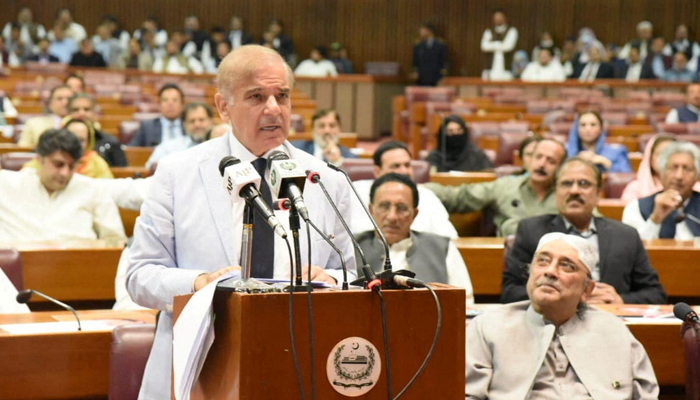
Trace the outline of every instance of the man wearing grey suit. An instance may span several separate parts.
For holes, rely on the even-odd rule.
[[[160,117],[153,119],[141,121],[140,127],[129,142],[129,146],[145,147],[156,146],[163,142],[183,137],[184,133],[182,126],[181,115],[184,108],[184,94],[178,85],[172,84],[166,84],[158,91],[159,103]]]
[[[596,288],[591,274],[598,262],[598,252],[594,245],[580,236],[554,232],[541,237],[529,266],[527,293],[530,300],[511,304],[486,312],[468,323],[466,338],[466,398],[471,400],[534,399],[591,399],[598,400],[621,399],[658,399],[659,389],[653,368],[645,350],[619,318],[610,313],[588,307],[586,303]]]
[[[528,273],[527,266],[531,260],[540,237],[549,232],[559,232],[576,234],[591,242],[599,252],[600,261],[594,268],[592,273],[595,289],[589,299],[589,303],[612,303],[665,304],[667,299],[656,272],[651,266],[645,249],[638,234],[635,229],[614,220],[593,216],[593,212],[598,202],[602,181],[600,170],[589,162],[580,158],[572,158],[565,161],[555,174],[555,201],[559,213],[539,216],[522,220],[518,227],[513,247],[506,257],[506,268],[503,273],[501,301],[505,303],[527,299],[526,284]]]
[[[141,215],[136,224],[130,264],[126,283],[129,294],[138,305],[161,310],[155,339],[146,368],[139,399],[162,399],[170,397],[170,378],[172,354],[172,297],[197,291],[225,274],[240,268],[244,200],[236,196],[232,198],[224,188],[218,166],[223,157],[232,156],[256,166],[264,164],[272,151],[283,151],[304,167],[320,173],[330,194],[342,214],[349,215],[349,189],[342,176],[331,170],[321,161],[293,147],[286,139],[289,131],[291,108],[290,94],[294,80],[292,71],[276,51],[256,45],[246,45],[228,54],[221,63],[217,76],[218,92],[215,96],[215,104],[222,119],[230,122],[231,130],[223,136],[162,159],[154,176],[150,192],[141,209]],[[289,279],[290,262],[284,240],[274,235],[268,225],[257,222],[254,227],[254,240],[252,246],[252,277]],[[355,276],[355,259],[351,242],[318,185],[307,184],[303,191],[310,218],[321,230],[334,238],[334,243],[345,255],[350,280]],[[303,277],[310,270],[312,280],[335,284],[340,282],[342,275],[340,258],[314,231],[311,235],[311,266],[303,265]],[[275,211],[279,220],[284,226],[289,219],[288,211]],[[261,183],[261,196],[274,198],[266,183]],[[301,247],[301,260],[308,260],[307,246],[304,240]],[[306,238],[305,226],[301,227],[300,237]]]

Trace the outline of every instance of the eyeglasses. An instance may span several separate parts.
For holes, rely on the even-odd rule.
[[[402,216],[408,215],[412,209],[408,205],[401,203],[393,204],[389,202],[381,202],[376,206],[376,210],[380,212],[381,214],[385,214],[390,212],[392,207],[393,206],[397,215]]]
[[[588,189],[594,186],[594,183],[590,181],[583,179],[579,179],[581,180],[567,180],[561,181],[557,184],[561,187],[567,189],[571,189],[574,185],[575,184],[581,189]]]

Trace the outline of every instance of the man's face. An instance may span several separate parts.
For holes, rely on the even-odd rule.
[[[184,108],[183,104],[183,100],[178,90],[173,88],[163,91],[159,99],[159,107],[161,114],[165,117],[170,120],[174,120],[180,116]]]
[[[315,49],[312,49],[310,53],[310,57],[313,61],[317,62],[323,59],[319,51]]]
[[[73,95],[73,91],[68,88],[62,88],[55,90],[50,100],[49,104],[49,108],[52,113],[60,117],[65,117],[68,113],[68,107],[67,107],[69,98]]]
[[[71,157],[68,153],[61,151],[56,151],[44,157],[39,156],[38,160],[39,162],[38,175],[42,184],[43,184],[47,191],[51,193],[65,188],[69,182],[75,170],[77,160]]]
[[[237,17],[233,17],[231,20],[230,24],[231,30],[238,31],[242,30],[242,21],[241,19]]]
[[[387,182],[382,185],[375,191],[374,200],[369,207],[371,213],[385,237],[389,245],[396,243],[408,237],[410,232],[410,227],[418,212],[418,209],[413,207],[413,195],[411,189],[407,186],[398,182]]]
[[[521,157],[522,165],[524,170],[529,170],[529,166],[533,157],[536,147],[538,143],[537,141],[533,141],[528,144],[523,148],[523,153],[519,156]]]
[[[556,170],[565,155],[562,146],[550,140],[543,140],[538,143],[529,165],[528,171],[530,176],[530,180],[535,183],[551,183]]]
[[[80,48],[80,52],[85,55],[90,55],[92,54],[94,50],[92,44],[90,40],[83,40],[85,41],[81,42]]]
[[[185,27],[190,30],[195,31],[199,29],[199,22],[197,18],[195,17],[189,17],[185,19]]]
[[[60,41],[64,39],[65,37],[65,31],[61,27],[57,25],[58,26],[54,27],[54,36],[56,40],[56,41]]]
[[[234,134],[241,143],[256,156],[260,156],[283,143],[289,132],[290,126],[291,104],[290,96],[291,90],[285,67],[282,61],[275,59],[269,59],[261,62],[257,69],[250,74],[233,88],[231,93],[216,93],[215,101],[222,120],[229,120]]]
[[[693,156],[687,153],[676,153],[670,156],[666,164],[665,169],[662,173],[662,181],[664,189],[674,189],[678,191],[684,199],[689,197],[692,193],[692,188],[697,179],[697,173],[693,160]]]
[[[82,80],[74,76],[73,77],[69,77],[65,82],[66,85],[70,87],[73,92],[76,93],[83,92],[84,88]]]
[[[696,107],[700,108],[700,84],[692,84],[688,86],[687,91],[687,102],[692,105]]]
[[[41,53],[46,53],[49,47],[49,41],[45,39],[41,39],[38,43],[38,47]]]
[[[650,39],[652,35],[652,29],[651,29],[647,27],[644,27],[637,30],[638,36],[641,40],[646,41]]]
[[[493,16],[493,22],[495,26],[499,26],[504,24],[506,23],[506,19],[504,14],[501,12],[495,12]]]
[[[546,244],[535,253],[530,268],[530,273],[527,285],[527,292],[535,311],[540,312],[547,309],[569,310],[573,316],[579,303],[585,302],[592,291],[595,283],[587,279],[588,275],[588,268],[579,260],[578,251],[561,239]]]
[[[678,40],[683,40],[687,39],[688,35],[688,31],[686,26],[684,25],[679,25],[676,30],[675,36],[677,41]]]
[[[653,53],[661,53],[665,45],[665,43],[664,39],[659,37],[659,38],[654,39],[651,44],[651,49]]]
[[[92,103],[89,99],[85,98],[77,98],[73,100],[69,106],[69,112],[74,118],[87,120],[91,121],[95,121],[96,117]]]
[[[600,50],[598,47],[594,46],[589,49],[589,58],[591,62],[597,62],[601,60],[601,55]]]
[[[33,18],[32,11],[28,8],[24,8],[19,11],[18,16],[18,22],[23,24],[31,22]]]
[[[578,162],[570,162],[564,166],[559,175],[556,183],[555,198],[557,207],[560,214],[570,221],[579,221],[590,219],[598,202],[599,196],[595,173],[591,169],[588,165]]]
[[[313,135],[324,139],[328,136],[336,142],[341,132],[340,125],[337,120],[335,113],[329,113],[322,117],[315,120],[313,124]]]
[[[541,65],[544,66],[548,65],[551,61],[552,60],[552,56],[550,52],[541,49],[538,55],[538,60]]]
[[[213,127],[213,119],[209,117],[206,111],[203,107],[197,107],[187,113],[184,123],[184,127],[187,133],[191,137],[197,142],[203,141],[207,132]]]
[[[631,48],[629,52],[629,58],[631,63],[635,64],[639,62],[640,60],[640,54],[638,49],[636,48]]]
[[[173,56],[179,53],[179,46],[176,42],[175,40],[171,40],[166,43],[166,51],[168,55]]]
[[[393,172],[407,176],[412,179],[413,177],[413,173],[410,154],[406,150],[399,148],[386,151],[382,154],[381,161],[381,167],[375,166],[374,171],[375,177],[377,178],[389,172]]]
[[[674,68],[679,71],[686,69],[687,64],[687,60],[684,54],[679,52],[674,55]]]
[[[216,48],[217,56],[221,58],[224,58],[231,50],[231,48],[227,42],[222,41],[218,43]]]

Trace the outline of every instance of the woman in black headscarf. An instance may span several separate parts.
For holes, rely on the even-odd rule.
[[[493,168],[493,164],[483,152],[469,141],[469,131],[464,121],[458,115],[451,115],[443,120],[438,137],[437,148],[432,151],[426,159],[433,166],[437,168],[437,172],[460,171],[480,171],[486,169]]]

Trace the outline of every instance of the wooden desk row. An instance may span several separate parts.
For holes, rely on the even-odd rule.
[[[658,239],[644,242],[651,264],[658,273],[660,281],[669,296],[678,297],[700,297],[700,281],[695,278],[698,272],[698,260],[700,260],[700,246],[695,246],[693,241],[677,241],[670,239]],[[482,295],[499,296],[501,291],[504,250],[503,238],[475,238],[459,238],[454,240],[468,268],[475,294]]]

